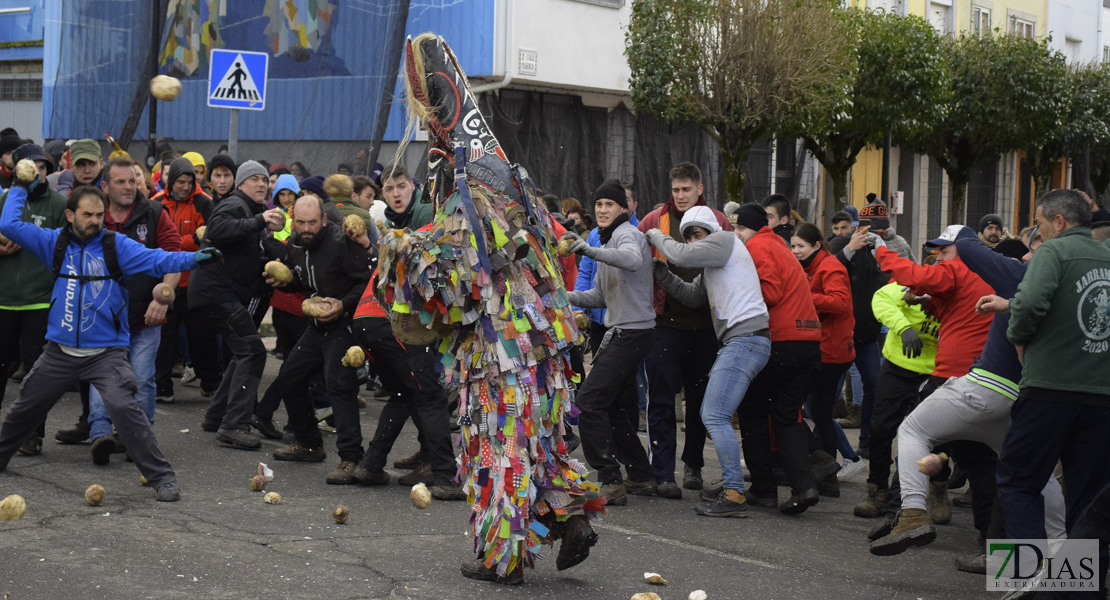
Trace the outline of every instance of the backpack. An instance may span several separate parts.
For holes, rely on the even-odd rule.
[[[61,273],[61,269],[65,256],[65,252],[71,240],[71,231],[69,227],[65,227],[59,232],[54,251],[52,269],[55,278],[75,279],[84,282],[110,280],[115,280],[122,284],[124,277],[119,266],[116,250],[116,233],[112,231],[105,231],[102,243],[103,255],[109,274],[100,276],[88,275],[70,275]]]

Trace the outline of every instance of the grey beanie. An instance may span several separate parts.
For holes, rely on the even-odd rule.
[[[252,160],[248,160],[241,164],[236,171],[235,186],[237,188],[248,179],[256,175],[260,175],[267,179],[269,176],[265,168],[259,163]]]

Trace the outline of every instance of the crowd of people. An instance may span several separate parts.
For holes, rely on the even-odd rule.
[[[626,505],[631,494],[681,500],[684,488],[701,493],[693,511],[707,517],[744,517],[751,505],[797,516],[827,497],[840,497],[841,483],[866,470],[866,491],[852,513],[879,523],[869,535],[871,554],[887,556],[932,542],[952,514],[948,489],[969,481],[974,524],[984,538],[1062,538],[1081,534],[1110,542],[1103,520],[1110,510],[1110,241],[1110,215],[1079,190],[1054,190],[1036,201],[1036,224],[1012,237],[998,215],[986,215],[974,228],[954,223],[925,245],[922,261],[891,226],[887,205],[877,198],[833,214],[829,231],[803,220],[781,193],[719,211],[708,206],[699,167],[683,162],[670,171],[671,196],[640,219],[632,185],[613,179],[600,183],[586,208],[578,199],[541,196],[553,228],[569,247],[558,272],[586,342],[566,352],[579,381],[574,396],[579,434],[563,433],[567,453],[579,445],[607,506]],[[9,129],[0,134],[0,345],[0,401],[10,375],[23,378],[18,398],[8,405],[0,429],[0,471],[15,454],[41,454],[47,413],[67,390],[79,390],[82,408],[74,427],[54,433],[60,443],[89,443],[94,464],[125,452],[164,502],[180,498],[175,471],[159,449],[153,429],[156,402],[174,402],[174,367],[183,362],[182,384],[194,379],[210,402],[200,421],[221,447],[260,450],[262,437],[290,442],[274,459],[311,462],[328,460],[321,428],[334,428],[338,464],[325,477],[329,485],[386,485],[388,456],[409,417],[418,431],[420,452],[397,462],[403,484],[426,483],[437,500],[468,500],[450,431],[469,418],[442,374],[440,344],[401,344],[372,282],[382,231],[426,229],[436,216],[406,166],[395,163],[365,176],[311,176],[300,162],[286,166],[164,149],[152,175],[118,148],[107,157],[92,138],[37,146]],[[367,379],[378,378],[388,397],[370,442],[361,434],[359,389]],[[259,390],[267,355],[258,327],[269,311],[283,361],[272,385]],[[713,444],[722,474],[720,484],[703,479],[706,440]],[[918,460],[943,452],[947,458],[932,476],[919,471]],[[986,556],[980,551],[959,562],[960,569],[984,572]],[[24,159],[37,165],[34,178],[17,177],[14,166]],[[861,428],[854,446],[843,429],[853,424]],[[288,420],[280,429],[274,418],[283,403]],[[370,358],[345,358],[357,346]],[[679,416],[686,435],[680,452]],[[848,419],[834,419],[840,404]]]

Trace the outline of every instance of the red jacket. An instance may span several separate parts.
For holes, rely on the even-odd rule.
[[[763,296],[769,312],[771,336],[772,342],[787,341],[821,341],[821,326],[804,271],[799,262],[782,240],[769,227],[763,226],[745,245],[756,266]]]
[[[578,267],[576,258],[573,254],[565,257],[557,257],[561,267],[562,277],[564,284],[564,288],[569,292],[574,290],[578,275]],[[560,239],[567,230],[553,218],[549,216],[549,221],[552,227],[556,240]]]
[[[818,250],[805,271],[808,277],[813,302],[821,323],[821,348],[822,362],[826,364],[841,364],[853,362],[855,356],[853,334],[855,323],[850,285],[847,270],[844,265],[822,248]]]
[[[199,186],[195,186],[194,191],[185,199],[178,201],[171,196],[167,190],[158,191],[152,199],[166,206],[171,220],[177,229],[182,241],[182,250],[192,252],[199,250],[199,246],[194,239],[194,234],[199,227],[205,224],[207,215],[211,209],[212,203],[210,196],[203,191]],[[182,272],[179,287],[188,287],[189,272]]]
[[[879,247],[876,254],[881,270],[891,273],[893,281],[909,287],[917,295],[929,294],[933,299],[924,307],[940,320],[937,353],[933,375],[946,378],[966,376],[985,344],[993,314],[979,315],[975,310],[976,301],[983,296],[993,294],[994,290],[958,258],[931,265],[921,266],[884,247]]]

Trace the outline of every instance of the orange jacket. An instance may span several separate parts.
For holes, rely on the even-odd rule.
[[[166,206],[170,217],[177,228],[182,240],[182,251],[196,252],[200,248],[194,237],[196,230],[205,223],[212,206],[211,197],[197,185],[188,197],[182,200],[176,200],[165,190],[157,192],[152,199]],[[184,272],[181,276],[179,287],[188,287],[189,272]]]

